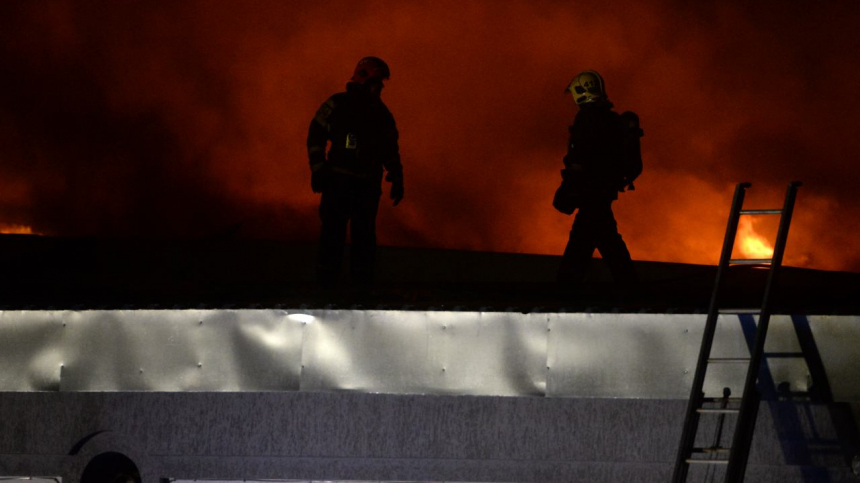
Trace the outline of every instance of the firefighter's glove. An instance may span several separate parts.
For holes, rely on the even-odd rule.
[[[404,187],[403,178],[402,174],[389,173],[386,177],[386,180],[391,182],[390,197],[393,201],[393,205],[397,206],[403,198],[404,194]]]

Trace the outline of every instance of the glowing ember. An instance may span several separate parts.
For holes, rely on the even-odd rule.
[[[774,249],[767,239],[756,233],[753,226],[753,221],[748,217],[742,217],[739,222],[737,236],[738,243],[737,246],[740,250],[743,256],[747,258],[763,259],[772,258]]]
[[[24,225],[6,224],[0,224],[0,234],[21,234],[30,235],[35,234],[33,231],[31,226]]]

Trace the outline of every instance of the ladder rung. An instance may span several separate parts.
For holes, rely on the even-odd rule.
[[[700,459],[688,458],[685,463],[692,464],[728,464],[728,459]]]
[[[707,363],[749,363],[751,359],[747,358],[709,358]]]
[[[695,411],[704,414],[735,414],[739,413],[739,409],[719,408],[700,408]]]
[[[761,308],[732,308],[728,309],[719,309],[718,314],[737,315],[747,314],[758,315],[761,313]]]
[[[772,259],[732,259],[729,264],[742,265],[753,265],[770,264],[772,261]]]
[[[729,453],[731,448],[718,447],[709,447],[705,448],[693,448],[693,454],[710,454]]]
[[[741,210],[740,213],[742,215],[775,215],[783,213],[781,209],[762,209],[760,210]]]
[[[706,397],[702,398],[702,403],[715,403],[730,402],[728,403],[735,402],[740,402],[743,398],[735,397],[731,397],[727,398],[721,397]]]
[[[768,358],[805,358],[805,355],[801,352],[775,352],[769,353],[767,352],[763,354],[763,357]]]

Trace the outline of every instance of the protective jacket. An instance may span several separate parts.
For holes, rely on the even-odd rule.
[[[564,159],[565,169],[562,174],[568,185],[567,189],[585,198],[616,200],[618,191],[622,191],[642,172],[642,163],[639,151],[639,139],[641,132],[638,126],[638,118],[633,112],[626,112],[622,115],[612,110],[613,105],[607,101],[581,105],[573,124],[569,129],[570,137],[567,154]]]
[[[310,125],[307,140],[308,153],[312,172],[324,170],[331,175],[340,175],[371,182],[380,185],[384,168],[389,174],[388,180],[403,178],[398,143],[398,133],[393,116],[379,97],[370,93],[366,86],[350,81],[345,92],[335,94],[321,105]],[[332,143],[326,157],[327,142]]]

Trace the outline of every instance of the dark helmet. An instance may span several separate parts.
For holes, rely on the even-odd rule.
[[[388,66],[384,61],[377,57],[370,56],[362,59],[358,62],[353,75],[350,80],[360,84],[364,84],[370,80],[374,79],[381,80],[387,80],[390,76],[390,71]]]

